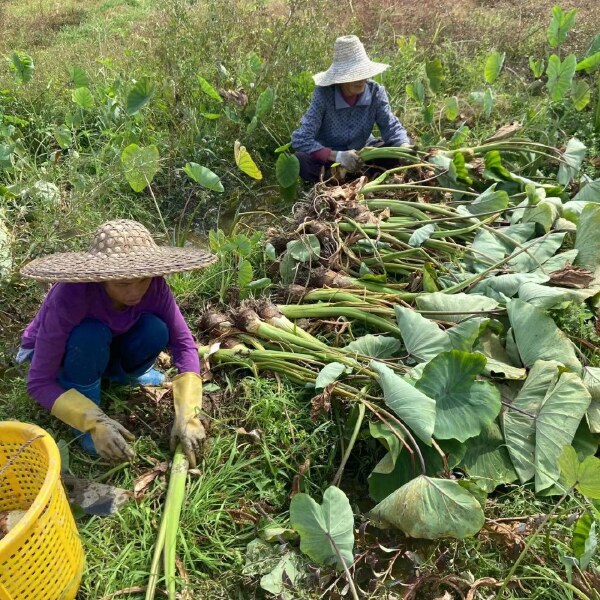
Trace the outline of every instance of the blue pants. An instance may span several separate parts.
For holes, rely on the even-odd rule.
[[[67,341],[60,378],[61,382],[72,384],[68,387],[88,386],[105,377],[118,383],[127,383],[130,379],[146,372],[153,364],[158,355],[167,345],[169,340],[168,329],[164,321],[152,314],[148,313],[142,315],[131,329],[120,335],[114,336],[108,327],[96,319],[87,319],[73,329]]]

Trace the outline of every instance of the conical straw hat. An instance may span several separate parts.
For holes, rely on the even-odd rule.
[[[363,45],[356,35],[348,35],[336,38],[334,46],[333,62],[327,71],[321,72],[313,76],[316,85],[323,86],[358,81],[370,78],[382,72],[388,68],[387,64],[374,62],[369,59]]]
[[[21,274],[34,280],[53,282],[96,282],[114,280],[153,277],[203,268],[215,262],[217,257],[203,250],[195,248],[161,247],[156,244],[148,230],[141,224],[135,221],[125,219],[109,221],[100,226],[94,236],[90,249],[86,252],[77,252],[57,253],[35,259],[21,269]]]

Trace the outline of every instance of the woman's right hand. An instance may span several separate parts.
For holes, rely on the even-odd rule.
[[[341,163],[339,164],[348,170],[348,171],[353,172],[359,171],[363,166],[363,162],[356,150],[350,150],[346,151],[337,151],[336,156],[335,162]]]

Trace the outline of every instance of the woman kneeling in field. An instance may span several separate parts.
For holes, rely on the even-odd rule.
[[[80,440],[85,451],[115,462],[130,459],[134,454],[128,442],[135,437],[118,422],[108,417],[100,408],[102,377],[123,384],[161,385],[165,376],[152,367],[162,349],[169,348],[179,373],[173,380],[175,415],[171,436],[172,446],[180,441],[191,465],[195,465],[195,456],[206,433],[198,415],[202,401],[202,383],[196,344],[163,275],[202,268],[214,262],[215,257],[199,249],[158,247],[143,224],[129,220],[117,220],[104,223],[96,232],[89,252],[58,253],[36,259],[20,270],[23,275],[41,281],[54,282],[33,321],[24,330],[17,361],[32,360],[28,375],[28,391],[35,400],[59,419],[83,434]]]
[[[391,110],[387,94],[383,86],[369,79],[387,69],[389,65],[371,61],[358,37],[350,35],[337,38],[334,47],[333,63],[327,71],[316,74],[313,78],[317,86],[308,110],[302,118],[300,128],[292,133],[292,144],[300,164],[300,174],[303,179],[313,183],[319,180],[322,171],[337,162],[349,172],[358,172],[363,166],[357,151],[366,146],[410,146],[410,140],[405,129]],[[385,169],[396,166],[396,162],[387,159],[379,165]],[[381,138],[376,138],[371,134],[376,123],[381,133]]]

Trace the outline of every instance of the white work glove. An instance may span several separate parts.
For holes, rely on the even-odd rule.
[[[336,154],[336,158],[335,162],[340,163],[340,165],[346,169],[351,172],[355,172],[361,169],[363,162],[356,150],[349,150],[347,151],[338,151]]]

